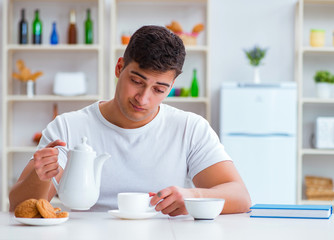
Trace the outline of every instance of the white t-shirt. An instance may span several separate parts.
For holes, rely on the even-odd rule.
[[[91,208],[91,211],[104,211],[117,208],[117,192],[156,192],[164,188],[171,186],[187,187],[187,181],[206,168],[220,161],[231,160],[225,151],[216,134],[205,119],[193,113],[183,111],[161,103],[159,113],[152,121],[142,127],[135,129],[124,129],[110,123],[102,115],[99,109],[99,101],[80,110],[59,115],[47,127],[43,132],[43,136],[38,147],[39,149],[45,147],[49,142],[60,139],[67,143],[66,147],[61,147],[59,153],[59,164],[64,169],[66,164],[68,151],[81,143],[82,137],[86,136],[89,144],[97,154],[108,153],[112,156],[103,164],[99,201]]]

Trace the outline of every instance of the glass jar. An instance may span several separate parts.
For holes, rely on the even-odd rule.
[[[323,47],[325,44],[325,30],[319,29],[311,29],[310,36],[310,45],[313,47]]]

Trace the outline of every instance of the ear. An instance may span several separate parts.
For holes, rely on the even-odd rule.
[[[171,90],[175,82],[175,78],[172,83],[171,88]]]
[[[118,61],[115,67],[115,75],[118,79],[119,77],[124,65],[124,61],[123,57],[120,57],[118,60]]]

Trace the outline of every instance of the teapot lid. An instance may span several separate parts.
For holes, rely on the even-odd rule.
[[[87,144],[87,137],[83,137],[82,139],[82,143],[77,145],[78,146],[75,146],[74,150],[83,151],[90,152],[94,152],[92,148],[92,147]]]

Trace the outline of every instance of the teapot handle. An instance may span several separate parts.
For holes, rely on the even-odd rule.
[[[52,179],[52,181],[53,183],[58,194],[59,187],[59,184],[58,184],[56,179],[55,178],[54,176]]]

